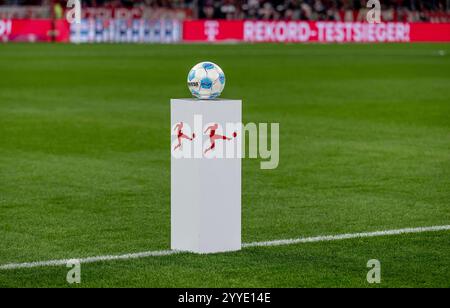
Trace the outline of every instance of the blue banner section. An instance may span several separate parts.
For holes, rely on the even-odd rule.
[[[83,19],[80,24],[72,23],[70,31],[70,41],[74,43],[92,43],[96,42],[131,43],[172,43],[181,41],[182,33],[182,22],[172,19],[151,20],[145,19],[134,19],[130,20],[118,19]]]

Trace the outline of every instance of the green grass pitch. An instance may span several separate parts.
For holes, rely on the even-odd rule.
[[[169,249],[170,239],[170,185],[169,98],[189,97],[186,85],[187,71],[197,62],[208,60],[218,63],[226,72],[227,84],[222,97],[243,99],[244,122],[280,122],[280,164],[276,170],[259,170],[259,160],[243,160],[243,241],[247,242],[450,224],[450,44],[322,45],[53,45],[13,44],[0,46],[0,264]],[[450,231],[263,248],[249,248],[237,253],[202,255],[187,254],[82,265],[82,287],[376,287],[366,282],[368,259],[379,259],[382,265],[382,287],[450,287]],[[0,287],[73,287],[66,282],[67,270],[64,266],[0,271]]]

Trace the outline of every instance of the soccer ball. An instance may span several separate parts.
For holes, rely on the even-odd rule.
[[[216,98],[220,95],[224,88],[225,84],[225,76],[222,70],[218,65],[211,62],[201,62],[194,66],[190,71],[188,75],[187,81],[190,92],[191,91],[192,95],[200,99],[212,99]]]

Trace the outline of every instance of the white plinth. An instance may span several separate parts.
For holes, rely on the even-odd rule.
[[[240,130],[234,137],[232,132],[226,131],[227,123],[242,123],[242,104],[240,100],[215,100],[171,99],[171,122],[172,136],[171,151],[172,155],[171,162],[171,248],[175,250],[186,251],[198,253],[211,253],[241,250],[241,162],[240,155],[224,158],[217,158],[219,152],[223,149],[223,154],[235,147],[236,152],[241,151],[240,138]],[[229,137],[233,140],[217,140],[215,148],[204,155],[204,151],[210,146],[211,141],[209,132],[205,134],[205,129],[214,122],[221,126],[215,133]],[[174,150],[178,142],[176,124],[183,122],[183,134],[190,137],[195,133],[194,140],[182,139],[182,147]],[[181,152],[185,155],[180,158]]]

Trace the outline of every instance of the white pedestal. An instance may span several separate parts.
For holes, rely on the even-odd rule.
[[[241,149],[240,136],[241,131],[237,129],[236,135],[226,129],[228,123],[242,124],[242,104],[240,100],[213,100],[171,99],[171,122],[172,136],[171,151],[172,155],[171,162],[171,248],[175,250],[186,251],[198,253],[211,253],[241,250],[241,156],[237,155],[226,157],[226,153],[240,153]],[[232,140],[217,140],[214,149],[207,152],[206,157],[204,151],[211,146],[210,132],[204,133],[207,127],[216,123],[220,125],[215,134],[225,135]],[[174,150],[178,142],[178,131],[175,126],[183,121],[182,133],[191,138],[194,132],[196,137],[192,140],[181,138],[181,147]],[[219,154],[223,150],[224,158],[218,158]]]

